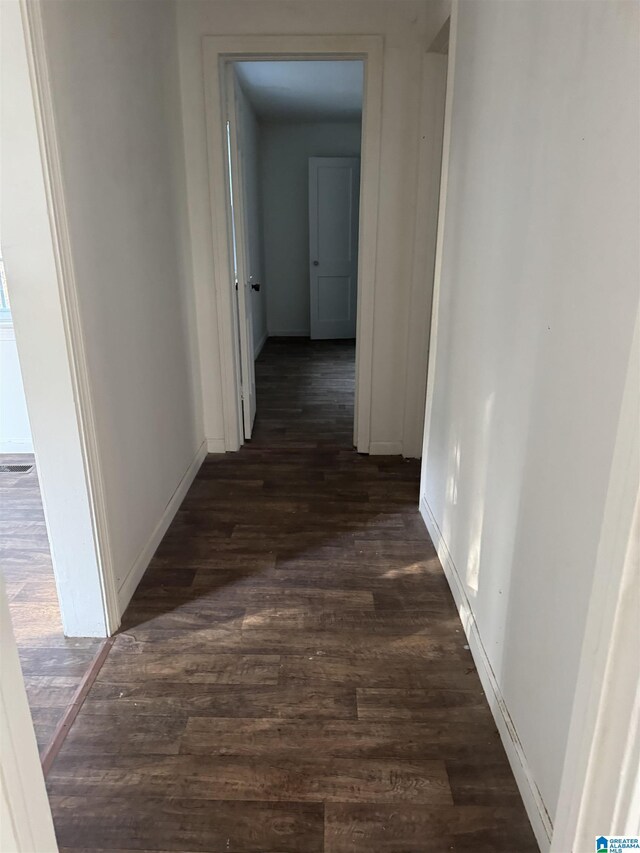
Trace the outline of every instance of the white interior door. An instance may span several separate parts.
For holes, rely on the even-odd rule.
[[[241,95],[234,70],[228,74],[227,104],[228,114],[229,176],[234,260],[238,314],[241,376],[241,388],[244,435],[245,439],[250,439],[256,411],[255,367],[251,288],[257,284],[254,280],[254,273],[251,268],[252,256],[256,257],[256,252],[251,252],[247,222],[243,165],[243,131]]]
[[[356,338],[359,177],[360,158],[350,157],[311,157],[309,161],[310,288],[310,335],[312,339]]]

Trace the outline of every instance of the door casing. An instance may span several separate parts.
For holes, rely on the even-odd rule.
[[[356,353],[356,383],[354,429],[354,445],[360,453],[369,453],[372,388],[373,332],[378,217],[383,55],[383,40],[381,36],[229,35],[203,38],[210,205],[211,209],[215,296],[216,300],[224,421],[225,450],[236,451],[244,443],[238,339],[239,333],[234,284],[231,211],[228,184],[228,161],[226,155],[226,124],[229,119],[228,78],[233,73],[232,62],[255,60],[361,60],[364,65],[364,81],[362,127]],[[225,186],[225,194],[218,190]]]
[[[238,341],[240,365],[240,388],[244,439],[250,439],[256,410],[256,399],[253,338],[250,262],[250,248],[245,200],[245,176],[242,132],[239,126],[238,83],[236,76],[233,72],[226,75],[226,102],[229,121],[227,136],[229,149],[227,158],[229,177],[227,188],[230,203],[229,214],[233,219],[232,233],[235,237],[235,285],[237,308],[234,314],[238,319]]]
[[[2,196],[7,210],[11,204],[11,233],[4,253],[10,283],[13,269],[29,287],[12,295],[12,314],[27,401],[64,632],[66,636],[109,636],[119,628],[122,610],[118,594],[96,420],[78,294],[47,55],[40,0],[23,0],[19,3],[2,4],[3,45],[10,45],[7,62],[16,78],[11,80],[16,89],[11,104],[18,121],[6,122],[11,128],[9,152],[19,139],[21,154],[11,160],[19,177],[20,189],[13,194],[16,183]],[[56,367],[48,386],[38,367],[42,345],[46,345],[48,367]],[[37,283],[37,305],[25,297]],[[51,418],[51,395],[55,387],[55,418]],[[46,329],[45,343],[36,328]]]

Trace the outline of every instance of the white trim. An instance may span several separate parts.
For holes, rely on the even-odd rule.
[[[0,849],[5,853],[55,853],[58,849],[32,722],[10,617],[9,607],[3,580],[0,575],[0,646],[2,650],[2,665],[0,669],[0,817]]]
[[[403,444],[399,441],[383,441],[381,442],[371,442],[370,444],[369,451],[370,455],[403,455]]]
[[[104,616],[105,634],[112,634],[119,628],[121,613],[119,608],[107,515],[104,483],[100,462],[95,416],[81,319],[72,253],[53,103],[44,37],[41,0],[20,0],[27,56],[34,97],[34,111],[40,145],[43,175],[47,200],[70,371],[74,394],[93,532]],[[65,617],[64,599],[60,601],[63,622]]]
[[[237,300],[234,289],[232,238],[229,221],[230,211],[229,184],[227,177],[226,132],[226,119],[222,109],[226,98],[223,88],[224,81],[220,72],[220,58],[217,50],[206,37],[203,41],[205,100],[210,207],[212,222],[214,288],[218,331],[225,449],[229,451],[238,450],[244,441],[242,415],[239,339]],[[206,382],[208,372],[202,364],[201,373]]]
[[[208,452],[208,443],[203,441],[190,464],[171,497],[160,519],[146,544],[132,566],[127,576],[121,584],[118,593],[120,611],[124,613],[154,554],[177,512],[200,468]]]
[[[423,445],[423,464],[427,457],[436,370],[439,307],[444,246],[444,239],[451,143],[452,123],[452,113],[454,93],[459,0],[451,0],[451,6],[445,104],[439,197],[431,315],[427,379]]]
[[[472,608],[466,594],[462,580],[431,510],[423,495],[420,504],[420,511],[450,587],[477,670],[511,767],[539,846],[544,851],[548,850],[553,829],[550,817],[535,782],[525,754],[481,638]]]
[[[226,450],[237,450],[243,442],[237,337],[237,313],[234,309],[232,263],[230,247],[229,210],[224,139],[226,113],[224,91],[225,67],[233,61],[258,57],[262,59],[334,59],[343,58],[363,59],[365,67],[362,126],[358,293],[356,349],[356,393],[354,427],[354,442],[359,452],[368,453],[370,441],[375,288],[377,249],[382,96],[383,36],[337,35],[282,35],[257,36],[205,36],[203,40],[210,206],[212,211],[214,275],[219,337],[225,440]]]
[[[227,135],[229,149],[225,160],[227,167],[228,234],[235,230],[236,250],[235,288],[236,310],[236,338],[239,354],[239,366],[242,432],[241,441],[250,440],[255,412],[255,359],[253,354],[252,293],[249,286],[250,251],[246,234],[248,220],[245,208],[244,154],[240,151],[239,140],[237,89],[241,87],[234,74],[225,74],[221,82],[225,87],[226,97],[224,101],[226,109],[224,124],[229,123]],[[231,282],[235,272],[230,268]],[[234,194],[232,206],[231,201],[231,188]]]
[[[222,437],[217,439],[207,439],[207,453],[216,454],[225,453],[226,450],[225,445],[225,441]]]
[[[254,348],[254,361],[258,357],[264,346],[269,336],[267,329],[264,333],[258,344]]]

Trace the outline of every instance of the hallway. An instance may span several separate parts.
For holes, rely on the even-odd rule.
[[[419,461],[358,455],[351,447],[354,360],[352,343],[269,340],[256,365],[258,408],[254,439],[237,454],[208,456],[128,608],[121,630],[48,776],[48,786],[59,843],[62,851],[199,851],[203,853],[368,853],[425,851],[534,851],[538,849],[484,696],[445,579],[417,509]]]

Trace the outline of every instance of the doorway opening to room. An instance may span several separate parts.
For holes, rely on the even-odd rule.
[[[369,453],[372,385],[373,309],[376,266],[382,76],[382,41],[377,37],[264,37],[223,36],[204,39],[210,194],[213,217],[214,280],[223,381],[224,441],[226,450],[236,450],[250,438],[253,444],[356,447],[359,452]]]
[[[65,633],[44,508],[26,401],[2,254],[0,249],[0,581],[4,586],[41,760],[46,770],[52,758],[55,738],[102,640],[95,637],[66,637]]]
[[[362,60],[246,60],[229,63],[226,85],[229,209],[237,321],[237,334],[243,437],[254,445],[353,446],[353,433],[358,296],[358,253],[363,84],[364,70]]]

